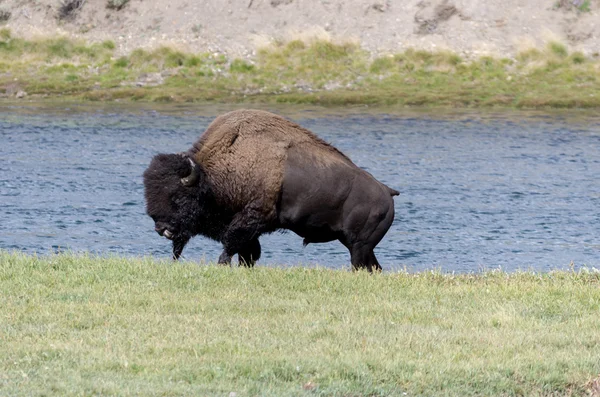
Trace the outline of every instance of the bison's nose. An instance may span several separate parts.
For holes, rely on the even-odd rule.
[[[155,230],[161,237],[163,234],[163,233],[166,229],[166,228],[158,226],[157,227],[156,225]]]

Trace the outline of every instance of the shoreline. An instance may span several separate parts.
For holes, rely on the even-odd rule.
[[[230,59],[221,54],[199,53],[185,53],[165,46],[153,51],[138,49],[125,56],[117,56],[112,41],[91,44],[62,37],[51,37],[32,41],[13,36],[9,30],[3,28],[0,32],[0,54],[4,60],[0,64],[0,100],[12,99],[144,102],[167,103],[268,104],[297,104],[327,106],[366,105],[370,106],[458,108],[510,108],[517,109],[600,108],[600,59],[571,51],[562,43],[550,42],[546,48],[525,50],[512,58],[494,58],[486,56],[468,60],[448,51],[429,52],[416,50],[375,58],[354,43],[336,43],[320,40],[306,41],[295,40],[263,47],[252,60]]]

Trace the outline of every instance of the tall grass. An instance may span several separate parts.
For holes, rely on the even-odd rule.
[[[105,61],[112,56],[115,46],[114,42],[110,41],[106,41],[90,45],[82,41],[73,40],[66,37],[62,37],[48,38],[36,40],[27,40],[12,36],[10,29],[0,29],[0,54],[3,60],[11,62],[18,66],[28,63],[35,69],[45,64],[57,61],[67,61],[77,63],[86,63],[101,62]]]
[[[41,257],[0,251],[0,338],[0,395],[215,395],[341,395],[444,395],[451,396],[488,395],[592,395],[599,384],[600,364],[600,274],[592,272],[535,274],[498,272],[458,275],[435,272],[378,274],[309,268],[271,269],[258,266],[253,270],[137,259],[64,254]]]
[[[600,79],[600,60],[570,50],[560,42],[549,42],[546,48],[525,50],[513,58],[483,57],[467,59],[448,51],[431,52],[409,49],[403,52],[375,58],[354,43],[337,44],[327,40],[293,41],[273,44],[259,50],[253,59],[230,59],[223,55],[206,53],[193,54],[167,47],[150,50],[137,49],[126,55],[118,55],[113,41],[92,44],[61,38],[27,40],[12,37],[9,30],[0,30],[0,69],[6,72],[0,76],[0,95],[3,85],[14,85],[15,78],[27,93],[38,95],[71,95],[93,100],[105,100],[127,98],[135,100],[201,101],[214,100],[224,102],[245,101],[304,103],[341,105],[354,104],[372,104],[426,106],[503,106],[531,108],[542,107],[600,107],[600,97],[597,89]],[[56,68],[57,64],[74,66],[75,71],[66,72]],[[78,84],[72,84],[76,75]]]

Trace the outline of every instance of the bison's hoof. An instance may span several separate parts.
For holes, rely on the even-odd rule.
[[[223,252],[220,256],[218,260],[218,264],[226,265],[230,265],[232,257],[225,252]]]

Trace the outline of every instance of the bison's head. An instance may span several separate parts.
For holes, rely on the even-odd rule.
[[[190,238],[198,233],[198,224],[203,212],[203,203],[210,198],[210,191],[202,168],[188,156],[184,154],[158,154],[153,158],[151,163],[143,174],[147,214],[155,221],[155,231],[173,242],[173,257],[177,260]]]

